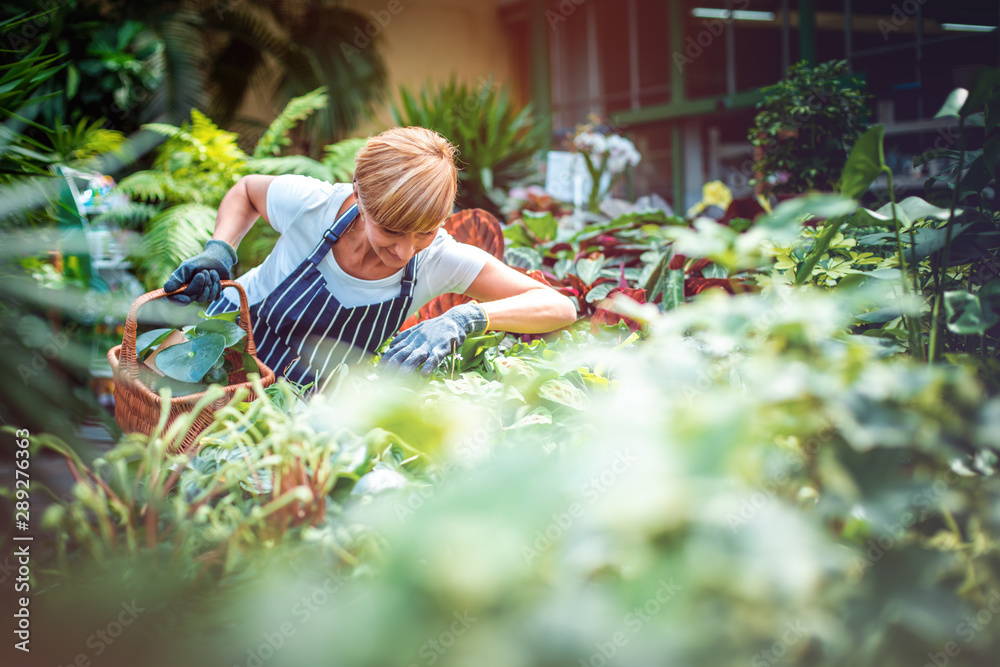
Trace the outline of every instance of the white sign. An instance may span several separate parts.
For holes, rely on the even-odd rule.
[[[582,154],[574,152],[558,151],[549,151],[547,155],[545,190],[555,198],[563,201],[572,202],[576,208],[583,208],[587,205],[592,185],[592,179],[588,171]],[[606,171],[601,178],[601,189],[603,193],[610,185],[611,175]]]

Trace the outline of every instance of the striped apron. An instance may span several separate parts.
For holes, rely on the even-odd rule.
[[[416,255],[406,264],[399,296],[378,303],[353,307],[344,307],[326,287],[327,283],[317,267],[357,214],[358,209],[355,203],[326,232],[312,253],[261,302],[251,306],[250,310],[258,357],[277,374],[302,385],[321,380],[329,370],[341,363],[352,364],[375,352],[385,339],[396,332],[404,320],[411,303],[415,279]],[[209,316],[238,310],[238,305],[221,296],[206,309]]]

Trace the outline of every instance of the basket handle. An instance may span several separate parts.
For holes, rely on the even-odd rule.
[[[124,327],[122,344],[120,350],[120,371],[133,380],[138,380],[139,370],[136,346],[137,330],[137,316],[139,308],[147,303],[182,291],[188,285],[184,285],[177,290],[169,293],[160,288],[149,292],[136,298],[131,305]],[[231,280],[221,280],[221,287],[234,287],[238,290],[240,297],[240,325],[246,334],[245,352],[250,355],[256,357],[256,348],[253,337],[248,300],[243,286],[238,282]]]

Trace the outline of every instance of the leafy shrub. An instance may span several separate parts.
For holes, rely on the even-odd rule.
[[[811,67],[804,62],[789,67],[784,79],[763,90],[764,98],[757,106],[758,112],[747,136],[757,151],[754,171],[763,175],[757,182],[765,194],[796,194],[811,191],[830,191],[841,173],[851,146],[864,129],[867,96],[859,90],[859,84],[849,78],[846,61],[832,61]]]

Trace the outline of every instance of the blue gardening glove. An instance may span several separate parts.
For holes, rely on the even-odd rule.
[[[401,372],[412,372],[419,366],[423,375],[429,375],[452,350],[452,345],[461,346],[469,334],[482,332],[486,330],[489,320],[481,306],[475,303],[467,303],[452,308],[440,316],[422,322],[396,336],[379,362],[380,367],[398,368]]]
[[[187,284],[185,291],[166,297],[172,302],[179,305],[187,305],[193,301],[211,303],[217,299],[221,291],[220,280],[231,278],[231,270],[237,259],[236,251],[225,241],[210,239],[207,243],[203,252],[183,262],[171,275],[162,288],[167,292],[172,292]]]

